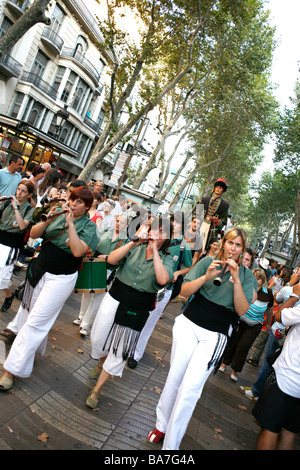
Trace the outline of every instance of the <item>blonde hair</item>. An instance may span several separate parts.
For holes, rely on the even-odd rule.
[[[268,287],[267,286],[268,284],[265,272],[262,269],[256,268],[252,270],[252,271],[255,277],[259,277],[262,281],[262,286]]]
[[[240,257],[237,263],[241,266],[243,263],[243,259],[246,247],[246,232],[242,229],[238,228],[234,228],[226,232],[224,236],[221,240],[219,244],[219,248],[218,252],[215,257],[216,259],[220,259],[224,251],[224,246],[226,241],[231,240],[239,236],[241,237],[243,245],[243,249]]]

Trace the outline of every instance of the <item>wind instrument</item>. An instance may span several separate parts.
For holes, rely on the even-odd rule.
[[[40,220],[44,222],[48,220],[61,215],[70,211],[68,210],[64,210],[62,211],[46,214],[41,214],[40,219]]]
[[[215,284],[213,285],[220,286],[222,284],[223,278],[224,275],[227,268],[227,261],[224,266],[219,275],[219,276],[216,277],[213,282]],[[233,258],[232,257],[231,254],[228,258],[229,259]]]

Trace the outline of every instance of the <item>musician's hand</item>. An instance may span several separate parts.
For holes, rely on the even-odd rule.
[[[15,210],[18,209],[18,203],[16,198],[14,197],[16,196],[11,196],[11,204],[12,206]]]
[[[135,234],[133,238],[134,243],[137,245],[148,242],[149,238],[149,236],[148,231],[144,225],[141,225]]]
[[[223,267],[223,262],[220,260],[213,260],[211,264],[209,266],[205,274],[206,280],[209,280],[219,275],[221,271],[219,271],[221,270],[216,268],[221,267]]]
[[[67,208],[68,210],[69,211],[65,214],[66,218],[66,222],[68,226],[72,225],[74,220],[74,216],[72,211],[70,210],[72,209]]]
[[[158,251],[158,247],[157,249],[158,243],[158,239],[153,239],[149,238],[151,239],[145,240],[148,241],[149,244],[152,249],[152,251]]]
[[[64,210],[68,209],[68,204],[69,202],[67,198],[65,200],[60,202],[61,209]]]
[[[231,276],[232,276],[233,281],[238,281],[239,279],[239,266],[232,258],[228,258],[230,259],[227,259],[227,264],[229,268]]]
[[[47,226],[57,219],[57,217],[61,215],[61,211],[57,211],[59,212],[56,214],[55,213],[58,208],[58,206],[52,207],[46,215],[47,217],[47,219],[40,223],[46,224],[46,226]],[[52,217],[49,217],[50,216]]]

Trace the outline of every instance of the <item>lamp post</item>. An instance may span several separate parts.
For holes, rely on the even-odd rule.
[[[69,116],[69,112],[67,110],[67,105],[64,105],[64,109],[59,110],[56,114],[56,138],[58,138],[61,130],[66,120],[68,120]]]

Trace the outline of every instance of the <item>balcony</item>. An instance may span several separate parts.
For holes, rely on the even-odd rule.
[[[99,127],[99,123],[96,122],[87,116],[85,116],[84,119],[84,123],[86,124],[98,134]]]
[[[53,30],[48,26],[46,26],[43,31],[42,34],[41,38],[42,40],[55,55],[56,53],[56,55],[60,53],[63,47],[64,42],[62,38]]]
[[[11,56],[12,55],[6,54],[3,58],[0,63],[0,73],[7,77],[13,77],[17,78],[20,76],[22,69],[22,65]]]
[[[100,73],[89,60],[85,58],[83,54],[79,53],[76,49],[68,48],[64,48],[61,53],[61,57],[62,57],[70,58],[75,63],[80,66],[82,70],[86,72],[94,82],[97,86],[99,83],[100,77]]]
[[[34,86],[43,92],[48,95],[53,99],[55,100],[57,96],[57,89],[51,86],[38,75],[30,72],[23,72],[23,73],[20,79],[21,80],[25,82],[33,84]]]
[[[14,13],[16,15],[19,17],[23,15],[26,10],[31,6],[31,2],[28,0],[7,0],[7,5]]]

